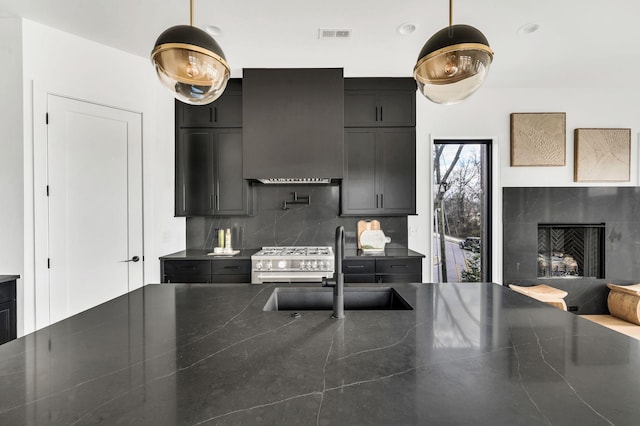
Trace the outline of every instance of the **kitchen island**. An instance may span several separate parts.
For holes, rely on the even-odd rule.
[[[640,420],[640,342],[497,285],[496,284],[390,284],[414,309],[399,311],[347,311],[345,320],[331,320],[329,311],[300,311],[298,316],[286,311],[263,311],[263,306],[277,285],[160,284],[147,286],[0,347],[0,424],[66,425],[105,424],[143,425],[256,424],[278,425],[431,424],[507,425],[592,424],[636,425]]]

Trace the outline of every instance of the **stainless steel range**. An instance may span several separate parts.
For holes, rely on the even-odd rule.
[[[293,247],[264,247],[251,257],[252,264],[251,283],[258,284],[268,282],[321,282],[323,278],[332,278],[334,271],[334,256],[332,247],[328,246],[315,247],[295,246]]]

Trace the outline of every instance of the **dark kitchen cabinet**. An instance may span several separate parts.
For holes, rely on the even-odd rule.
[[[17,338],[16,283],[16,278],[11,278],[5,279],[0,275],[0,345]]]
[[[341,215],[346,216],[376,215],[398,216],[415,214],[415,128],[347,128],[345,132],[345,148],[344,175],[341,191]]]
[[[176,143],[175,210],[176,216],[245,215],[252,213],[252,187],[242,177],[242,129],[179,128]]]
[[[251,261],[248,259],[229,259],[197,260],[167,260],[161,259],[161,279],[163,283],[249,283],[251,280]]]
[[[175,104],[176,122],[176,127],[220,127],[229,128],[231,127],[242,128],[242,86],[241,79],[231,79],[222,95],[212,103],[204,105],[192,105],[183,103],[177,100]]]
[[[383,259],[345,259],[343,262],[343,271],[346,283],[381,283],[422,282],[422,258],[387,258]]]
[[[416,99],[416,85],[414,80],[409,78],[355,78],[353,79],[345,79],[345,102],[344,106],[345,116],[345,127],[415,127],[416,117],[415,109]]]

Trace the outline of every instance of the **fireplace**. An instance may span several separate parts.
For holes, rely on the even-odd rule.
[[[538,278],[604,278],[604,238],[605,224],[538,224],[538,251],[537,256]]]

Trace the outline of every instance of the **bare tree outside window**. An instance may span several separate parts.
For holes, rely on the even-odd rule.
[[[434,175],[434,252],[436,256],[434,264],[434,279],[440,282],[476,282],[485,280],[482,271],[484,222],[483,213],[485,209],[487,192],[484,188],[485,165],[483,164],[485,144],[477,143],[447,143],[435,143],[433,153]]]

